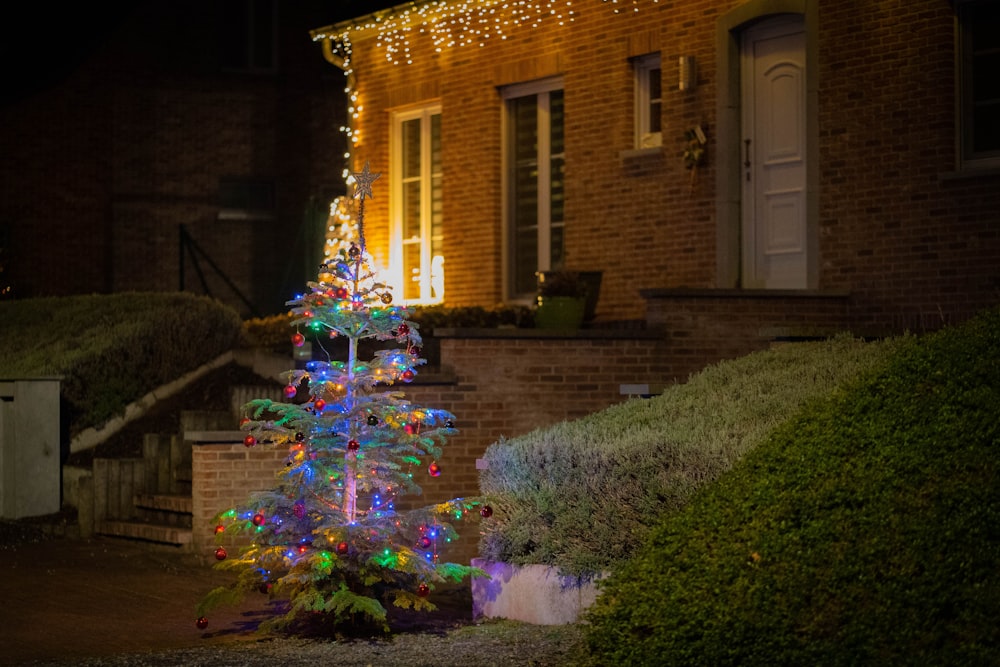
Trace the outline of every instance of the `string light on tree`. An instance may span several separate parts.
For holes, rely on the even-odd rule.
[[[240,573],[236,583],[210,592],[199,605],[196,625],[203,629],[207,612],[219,604],[233,602],[249,591],[288,597],[288,612],[268,625],[277,628],[319,610],[335,624],[349,623],[359,616],[385,625],[386,604],[431,611],[434,583],[459,580],[478,572],[467,566],[439,562],[439,547],[458,537],[452,522],[468,518],[484,518],[478,500],[460,499],[403,512],[395,509],[398,496],[420,494],[420,482],[444,474],[438,462],[447,439],[456,433],[453,415],[444,410],[417,405],[391,386],[415,378],[422,341],[415,323],[406,321],[407,309],[393,304],[390,287],[380,281],[370,262],[365,243],[365,204],[380,176],[366,165],[352,175],[357,206],[352,240],[321,265],[318,281],[308,283],[308,290],[289,301],[296,337],[311,337],[319,343],[332,337],[347,341],[346,360],[325,351],[324,359],[307,361],[304,368],[287,371],[286,398],[302,399],[290,404],[260,398],[247,404],[242,422],[247,447],[284,446],[288,452],[285,466],[276,474],[277,488],[255,494],[242,505],[222,512],[215,518],[218,541],[242,534],[250,543],[236,556],[221,546],[216,550],[217,566]],[[383,342],[391,347],[377,351],[371,359],[360,359],[357,349],[361,341]]]

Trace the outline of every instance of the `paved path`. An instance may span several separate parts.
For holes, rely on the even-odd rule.
[[[204,630],[196,629],[195,605],[207,591],[230,580],[233,575],[199,563],[193,556],[117,539],[96,537],[88,540],[54,539],[0,547],[0,569],[4,594],[0,603],[0,635],[4,639],[0,655],[0,665],[19,665],[36,661],[68,660],[125,653],[210,646],[225,642],[254,641],[253,629],[267,610],[267,597],[249,597],[241,607],[219,609],[209,616],[210,625]]]

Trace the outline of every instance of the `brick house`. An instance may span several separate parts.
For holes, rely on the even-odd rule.
[[[663,326],[675,341],[686,337],[793,336],[846,328],[868,334],[937,328],[997,302],[1000,285],[1000,95],[987,76],[1000,25],[996,3],[954,0],[900,0],[874,3],[825,0],[532,0],[515,6],[502,3],[413,2],[312,31],[329,61],[345,72],[351,99],[349,133],[355,170],[367,162],[383,175],[367,214],[369,248],[413,303],[490,306],[499,302],[530,303],[536,271],[559,267],[604,271],[596,323],[640,319]]]
[[[0,288],[15,298],[145,290],[184,290],[212,294],[245,314],[279,312],[290,293],[316,272],[330,200],[342,191],[343,137],[329,129],[345,122],[342,78],[318,57],[307,30],[342,13],[321,1],[279,3],[275,0],[228,0],[208,3],[183,0],[179,2],[108,3],[61,8],[57,25],[88,26],[74,33],[73,48],[52,46],[52,17],[47,7],[30,8],[10,23],[8,66],[0,113]]]

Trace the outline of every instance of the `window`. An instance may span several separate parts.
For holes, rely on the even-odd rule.
[[[963,166],[970,167],[981,166],[1000,167],[1000,78],[996,74],[1000,67],[1000,5],[991,1],[970,1],[958,5],[960,51],[959,62],[961,88],[960,145]]]
[[[661,122],[662,103],[661,88],[661,66],[660,53],[655,53],[639,57],[633,60],[635,100],[635,148],[639,149],[657,147],[662,145]]]
[[[397,286],[405,303],[441,303],[444,295],[444,282],[442,244],[443,203],[442,194],[441,137],[441,115],[439,107],[432,106],[393,114],[392,185],[392,213],[393,226],[391,263]]]
[[[274,216],[274,185],[269,181],[261,181],[233,178],[224,178],[219,181],[218,200],[219,209],[218,220],[271,220]]]
[[[224,69],[248,72],[270,72],[276,69],[276,21],[277,0],[224,0],[221,6],[222,20],[221,60]]]
[[[564,255],[563,246],[564,218],[564,146],[563,137],[564,115],[562,84],[561,79],[547,79],[529,84],[521,84],[504,89],[505,109],[505,168],[504,172],[506,241],[505,282],[508,299],[531,298],[537,291],[536,272],[562,268]]]

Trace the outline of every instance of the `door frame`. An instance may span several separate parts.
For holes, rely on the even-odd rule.
[[[818,0],[751,0],[721,16],[716,24],[716,44],[719,79],[717,95],[716,206],[717,243],[716,250],[716,286],[720,288],[741,288],[741,282],[742,135],[741,116],[741,70],[742,30],[762,20],[784,14],[800,14],[803,19],[806,41],[806,219],[807,289],[817,289],[819,284],[819,180],[818,157],[819,150],[818,95]]]

